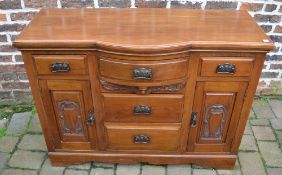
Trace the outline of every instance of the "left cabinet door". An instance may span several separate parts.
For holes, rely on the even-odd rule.
[[[49,128],[51,128],[52,132],[55,149],[74,150],[72,149],[86,150],[95,149],[96,132],[95,131],[95,116],[93,107],[92,103],[92,99],[90,87],[90,83],[88,81],[68,80],[40,80],[39,83],[41,88],[42,96],[44,103],[44,107],[48,117]]]

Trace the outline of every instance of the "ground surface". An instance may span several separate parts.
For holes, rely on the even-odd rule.
[[[5,175],[35,175],[37,174],[44,175],[131,175],[209,175],[224,174],[229,175],[233,174],[240,175],[262,175],[266,174],[271,175],[282,175],[282,155],[281,151],[282,137],[282,101],[276,100],[255,100],[250,116],[248,124],[246,127],[240,148],[239,157],[234,170],[223,170],[205,169],[199,166],[187,164],[183,165],[175,165],[159,166],[144,164],[125,165],[115,164],[106,164],[95,162],[80,165],[65,167],[52,167],[47,156],[46,148],[37,114],[33,112],[14,113],[10,119],[5,121],[0,119],[0,150],[0,174]]]

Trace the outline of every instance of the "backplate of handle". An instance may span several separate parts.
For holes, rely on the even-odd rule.
[[[191,126],[192,128],[196,127],[197,116],[197,112],[192,112],[191,117]]]
[[[137,69],[133,69],[133,79],[137,79],[150,80],[152,79],[153,73],[151,68],[135,68]]]
[[[95,111],[91,110],[88,112],[88,116],[87,123],[89,125],[94,125],[95,123],[95,117],[94,112]]]
[[[70,71],[70,67],[69,64],[61,62],[54,62],[56,63],[52,63],[50,67],[51,68],[51,72],[55,72],[53,73],[58,72],[68,72]]]
[[[133,113],[137,115],[150,115],[152,110],[151,111],[151,107],[147,105],[137,105],[139,106],[135,106],[133,110]]]
[[[220,64],[217,66],[216,73],[221,74],[235,74],[236,68],[237,67],[233,64],[225,63],[224,64]]]
[[[137,144],[146,144],[150,142],[150,137],[145,135],[135,135],[133,138],[133,142]]]

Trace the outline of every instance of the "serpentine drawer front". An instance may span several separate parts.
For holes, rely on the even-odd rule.
[[[187,72],[187,61],[185,58],[172,60],[154,61],[134,61],[124,60],[102,59],[99,60],[99,64],[101,76],[107,77],[115,79],[132,81],[136,82],[140,81],[144,82],[159,81],[165,81],[173,79],[177,79],[184,78]]]
[[[14,45],[22,52],[25,65],[44,135],[52,165],[63,166],[91,161],[117,163],[127,163],[147,162],[153,164],[167,164],[194,163],[207,167],[232,169],[236,161],[238,150],[251,107],[252,101],[264,62],[265,54],[274,47],[273,42],[262,31],[246,11],[237,11],[169,9],[42,9],[28,26],[14,41]]]

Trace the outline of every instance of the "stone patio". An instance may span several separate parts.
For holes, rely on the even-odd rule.
[[[42,131],[39,124],[38,116],[29,112],[19,113],[15,113],[12,117],[7,127],[6,135],[0,138],[0,174],[5,175],[95,175],[183,175],[243,175],[282,175],[282,154],[281,150],[282,138],[282,101],[274,100],[267,101],[259,100],[255,100],[244,134],[241,144],[237,162],[234,170],[224,170],[206,169],[196,165],[189,164],[160,166],[145,164],[124,165],[120,164],[106,164],[95,162],[85,164],[66,167],[52,167],[47,155],[45,142],[42,135]]]

